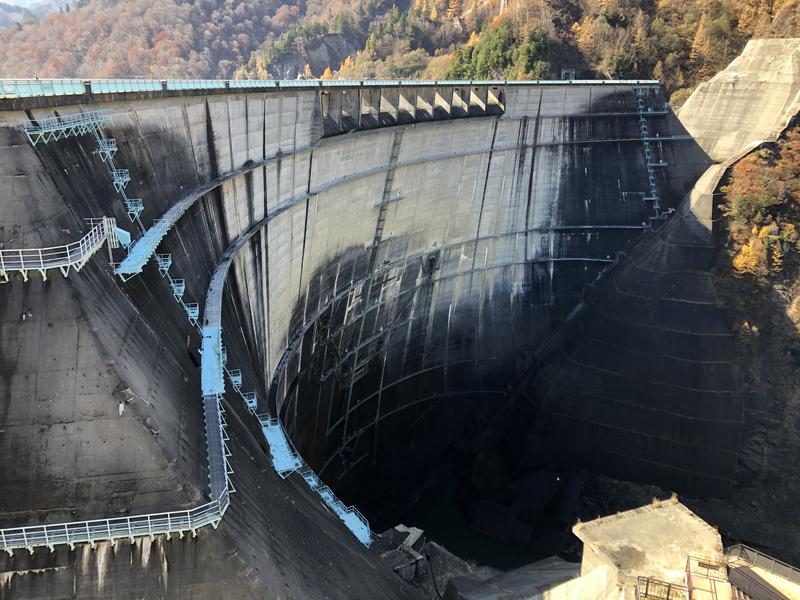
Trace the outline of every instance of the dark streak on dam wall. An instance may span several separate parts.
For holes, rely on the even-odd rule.
[[[119,142],[118,164],[131,170],[130,197],[144,198],[146,225],[197,186],[229,171],[280,153],[280,158],[226,182],[197,202],[168,235],[159,250],[173,254],[175,275],[186,279],[188,301],[202,302],[213,267],[230,242],[278,205],[297,198],[242,249],[229,276],[223,306],[223,336],[232,366],[243,371],[246,389],[257,390],[262,408],[277,410],[304,456],[332,486],[355,502],[379,485],[416,478],[441,449],[482,426],[495,427],[534,365],[537,349],[563,325],[603,269],[638,238],[652,215],[634,92],[630,86],[509,87],[503,115],[391,127],[323,139],[318,92],[257,93],[127,100],[122,96],[103,106],[116,114],[105,133]],[[3,524],[49,522],[194,506],[206,495],[205,451],[197,366],[199,341],[153,265],[125,284],[116,283],[98,256],[79,273],[42,283],[14,281],[0,289],[3,346],[0,449],[20,457],[0,478],[0,518]],[[295,478],[280,480],[271,469],[256,423],[231,398],[227,399],[236,493],[220,528],[191,537],[86,549],[26,552],[4,559],[0,597],[108,597],[132,597],[135,588],[163,597],[413,598],[413,594],[374,555],[363,549]],[[1,238],[8,248],[57,245],[83,228],[83,218],[112,215],[122,224],[128,221],[89,137],[31,148],[19,129],[24,112],[1,112],[4,186]],[[724,456],[686,474],[642,472],[637,460],[684,465],[685,453],[710,444],[724,454],[739,438],[714,416],[706,429],[654,432],[652,415],[632,416],[626,406],[594,396],[589,423],[615,418],[642,442],[626,458],[630,471],[566,448],[574,437],[568,427],[550,427],[551,417],[540,418],[540,397],[550,406],[559,399],[546,389],[529,402],[519,427],[556,440],[529,450],[566,463],[668,484],[698,493],[723,493],[732,468]],[[656,174],[663,208],[676,208],[710,161],[692,140],[659,142],[657,154],[667,165]],[[649,117],[651,134],[667,137],[684,134],[673,114]],[[677,410],[674,396],[652,398],[662,412]],[[606,440],[595,426],[579,430],[585,442]],[[608,451],[624,455],[633,446],[611,438]],[[660,110],[664,96],[651,87],[646,104]],[[53,114],[45,107],[30,110],[33,117]]]

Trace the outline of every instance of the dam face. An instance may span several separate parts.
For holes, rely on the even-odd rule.
[[[401,119],[402,101],[384,90],[370,121],[352,117],[367,101],[333,100],[318,90],[102,94],[76,102],[68,97],[2,102],[2,237],[6,247],[53,247],[86,228],[83,219],[108,215],[135,234],[91,137],[76,137],[31,147],[21,127],[26,121],[102,108],[114,113],[103,134],[117,141],[116,162],[130,170],[129,197],[144,199],[141,220],[148,228],[179,202],[195,197],[158,246],[185,285],[185,298],[202,305],[215,267],[228,246],[243,235],[251,235],[235,256],[222,294],[222,324],[228,363],[240,370],[245,389],[256,391],[258,410],[278,417],[303,458],[335,492],[381,524],[392,525],[419,486],[444,462],[473,460],[476,449],[494,452],[516,478],[543,468],[590,469],[705,495],[726,494],[732,481],[739,430],[712,410],[704,429],[680,427],[686,408],[666,427],[619,399],[629,377],[648,393],[635,370],[638,357],[628,351],[630,328],[612,320],[590,335],[609,372],[624,371],[615,384],[600,382],[568,419],[559,411],[551,383],[562,377],[545,377],[541,351],[582,307],[587,290],[602,281],[633,242],[654,236],[710,162],[672,114],[657,84],[633,83],[502,85],[494,109],[433,114],[431,120]],[[68,277],[13,279],[0,290],[3,336],[2,450],[19,456],[0,476],[2,526],[60,522],[194,506],[205,498],[207,481],[198,331],[189,325],[154,262],[123,283],[100,257]],[[50,555],[13,553],[13,570],[42,569],[42,577],[15,579],[21,597],[49,587],[57,597],[77,580],[84,597],[125,596],[129,560],[144,588],[173,597],[212,597],[228,589],[250,598],[285,585],[298,597],[406,597],[411,594],[295,481],[274,476],[256,420],[238,403],[225,401],[235,494],[218,530],[201,531],[197,540],[153,541],[158,551],[133,546],[78,560],[65,547]],[[663,364],[708,331],[690,319],[652,359],[662,366],[647,372],[665,398],[658,411],[671,411],[669,396],[704,383],[686,379],[686,364]],[[219,553],[235,557],[224,572],[213,560]],[[636,291],[641,281],[630,275],[627,290]],[[699,447],[708,450],[703,461],[692,461]],[[339,555],[336,565],[319,559]]]
[[[403,503],[405,494],[458,444],[474,445],[506,402],[510,390],[530,368],[537,345],[563,323],[585,291],[651,223],[655,214],[650,196],[634,90],[585,87],[507,94],[507,111],[501,118],[479,118],[378,131],[352,141],[332,139],[313,155],[312,178],[342,157],[359,157],[346,171],[382,164],[387,171],[317,199],[288,219],[304,222],[305,256],[298,275],[300,291],[288,315],[289,331],[303,334],[281,339],[271,364],[280,356],[270,399],[305,458],[349,498],[379,509]],[[666,164],[656,175],[665,211],[676,206],[706,163],[691,139],[682,139],[675,120],[650,117],[652,136],[672,138],[659,144],[657,160]],[[662,110],[665,103],[656,88],[648,92],[650,106]]]

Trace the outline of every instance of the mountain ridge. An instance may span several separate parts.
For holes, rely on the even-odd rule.
[[[226,2],[219,0],[75,0],[72,10],[48,14],[33,22],[0,31],[0,42],[7,51],[0,57],[0,77],[300,78],[507,78],[524,79],[576,77],[593,78],[658,78],[678,105],[696,85],[726,65],[752,37],[800,35],[800,0],[663,0],[644,2],[619,0],[416,0],[408,4],[379,0],[359,0],[349,5],[338,0],[311,0],[284,5],[281,0]]]

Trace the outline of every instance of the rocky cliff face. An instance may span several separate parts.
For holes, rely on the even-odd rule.
[[[325,34],[318,40],[305,44],[301,51],[288,57],[277,60],[269,65],[270,74],[279,79],[294,79],[302,75],[306,64],[310,66],[312,74],[318,77],[329,67],[333,70],[337,69],[346,57],[354,53],[357,49],[351,40],[340,34]]]

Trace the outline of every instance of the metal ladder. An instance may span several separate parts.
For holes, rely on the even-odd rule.
[[[656,215],[659,216],[661,211],[660,198],[656,182],[655,173],[655,167],[667,166],[663,161],[654,162],[652,156],[652,149],[650,143],[650,135],[646,117],[647,112],[647,108],[645,104],[645,94],[646,88],[635,88],[637,107],[639,118],[639,126],[644,148],[645,162],[649,187],[649,196],[645,196],[642,200],[652,202]]]
[[[390,198],[393,185],[395,169],[394,168],[398,161],[400,151],[402,134],[402,130],[396,130],[393,135],[392,145],[390,154],[389,165],[384,185],[381,201],[378,206],[379,210],[373,242],[370,250],[369,271],[370,273],[374,266],[378,251],[383,235],[387,213],[387,206],[397,198]]]

